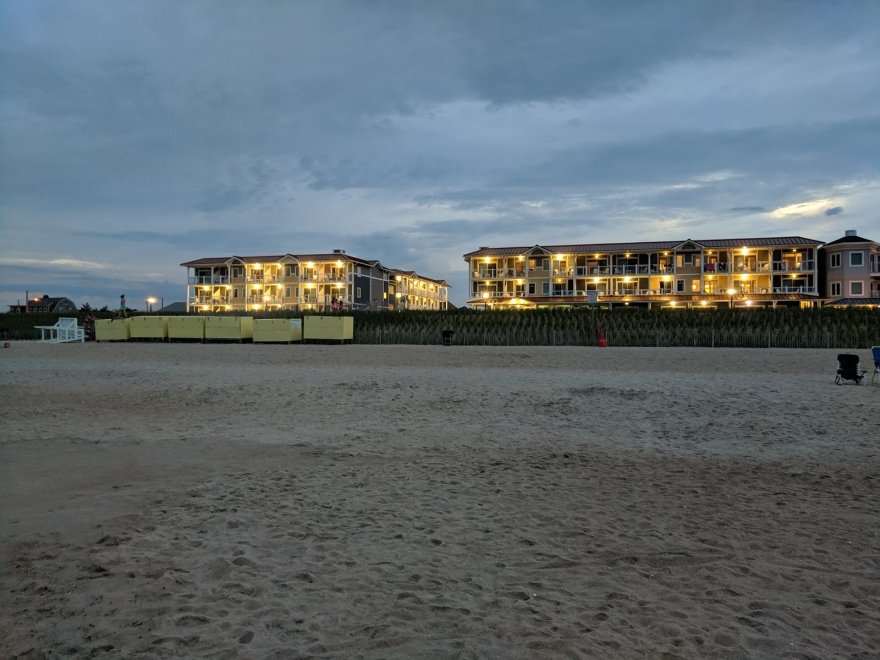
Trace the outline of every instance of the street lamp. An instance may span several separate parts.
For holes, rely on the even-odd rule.
[[[152,296],[148,296],[145,300],[148,306],[148,313],[152,313],[152,305],[156,303],[158,299]]]
[[[732,310],[733,308],[733,298],[736,293],[736,289],[732,288],[727,289],[727,293],[729,296],[729,306]]]

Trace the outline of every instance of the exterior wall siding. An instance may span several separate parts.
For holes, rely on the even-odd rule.
[[[534,246],[530,248],[482,248],[464,256],[469,268],[469,305],[473,307],[502,308],[585,305],[590,304],[656,306],[739,306],[789,304],[811,306],[819,300],[818,251],[821,242],[797,237],[774,239],[722,239],[700,242],[694,241],[566,246]]]
[[[275,255],[267,257],[227,257],[215,259],[200,259],[182,264],[187,270],[187,311],[210,313],[221,312],[291,310],[316,311],[392,309],[387,293],[392,271],[378,263],[351,257],[342,252],[317,255]],[[431,301],[414,301],[413,309],[445,309],[449,286],[445,281],[426,278],[411,272],[412,280],[430,284],[432,288],[443,292],[443,305],[428,306]]]

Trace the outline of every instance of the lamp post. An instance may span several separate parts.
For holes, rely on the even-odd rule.
[[[733,300],[735,293],[736,295],[736,291],[734,288],[730,288],[726,291],[729,297],[729,305],[730,309],[733,309]]]
[[[152,313],[152,305],[156,303],[157,299],[152,296],[150,296],[145,299],[146,304],[147,302],[148,309],[148,313]]]

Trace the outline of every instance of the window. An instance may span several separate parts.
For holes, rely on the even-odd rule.
[[[684,292],[685,290],[685,280],[681,279],[677,279],[679,280],[676,280],[676,292]]]
[[[356,271],[357,275],[360,276],[362,275],[362,268],[361,266],[357,266]],[[358,295],[359,297],[359,294]]]
[[[863,295],[863,281],[853,281],[849,283],[850,287],[850,295],[859,296]]]
[[[830,259],[829,266],[832,268],[840,267],[841,263],[841,255],[838,253],[834,253],[830,255]]]
[[[291,295],[291,291],[290,287],[286,287],[285,290],[284,296],[289,299]]]
[[[286,265],[285,270],[285,274],[287,277],[296,276],[298,275],[298,266],[294,265]]]
[[[841,296],[841,282],[832,282],[830,286],[830,291],[832,296]]]
[[[864,252],[851,252],[849,255],[850,266],[859,267],[864,265]]]
[[[550,284],[549,282],[546,282],[542,283],[542,294],[545,295],[549,295],[550,291]]]
[[[232,268],[232,277],[235,277],[239,278],[243,276],[243,268],[240,266],[236,266]]]
[[[239,297],[239,290],[240,289],[236,288],[234,289],[233,290],[233,298],[236,299]]]
[[[528,284],[528,291],[529,295],[534,295],[536,292],[536,287],[535,283],[532,282]]]

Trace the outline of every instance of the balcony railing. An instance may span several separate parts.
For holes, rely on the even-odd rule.
[[[815,287],[801,286],[783,286],[779,287],[773,287],[772,292],[775,293],[784,293],[807,294],[817,294],[817,290]]]
[[[192,285],[201,284],[228,284],[229,280],[228,276],[222,275],[216,275],[212,276],[192,276],[188,278],[188,284]]]
[[[620,275],[640,275],[663,274],[671,274],[675,272],[673,265],[662,266],[655,264],[642,264],[640,265],[625,265],[605,266],[579,267],[576,274],[579,276],[597,276]]]
[[[815,270],[815,261],[811,260],[796,261],[792,260],[784,260],[782,261],[776,261],[772,262],[772,268],[774,272],[802,272]]]
[[[474,277],[483,279],[508,278],[520,278],[525,277],[525,269],[505,268],[483,268],[474,271]]]
[[[280,296],[269,296],[255,295],[251,295],[246,298],[247,304],[269,304],[271,305],[282,304],[283,300]]]
[[[230,303],[229,297],[222,297],[218,298],[201,296],[194,296],[189,298],[189,304],[196,305],[225,305]]]
[[[762,272],[770,272],[771,262],[765,261],[757,261],[753,263],[745,262],[738,262],[734,263],[733,272],[739,273]]]
[[[611,267],[611,274],[618,275],[625,275],[646,274],[659,273],[659,266],[643,264],[641,265],[616,265]]]

